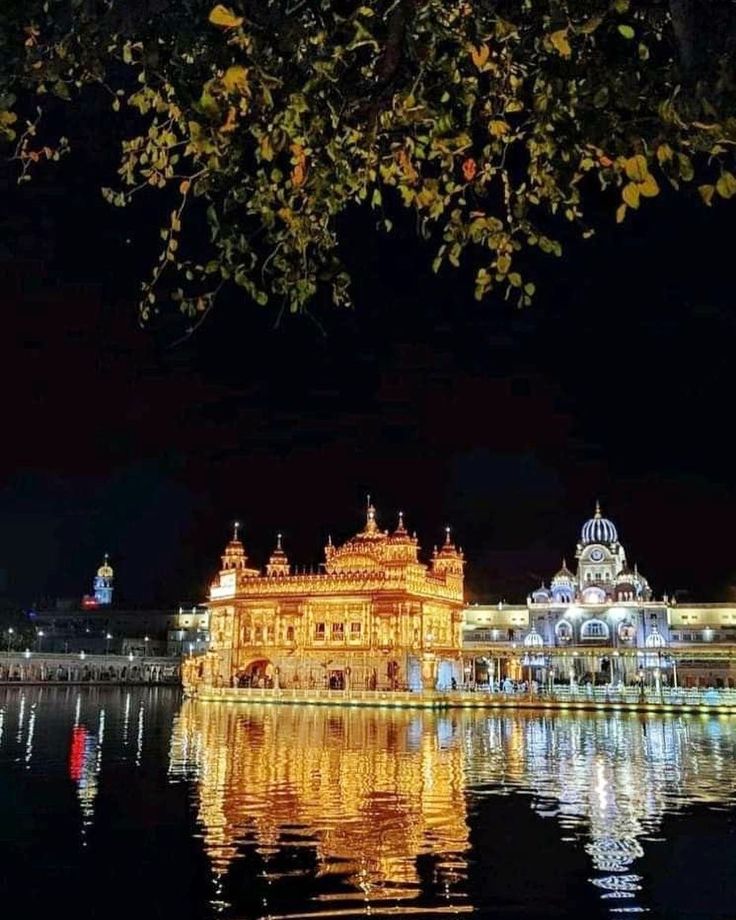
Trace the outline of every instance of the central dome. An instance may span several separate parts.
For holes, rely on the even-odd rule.
[[[609,520],[602,517],[599,503],[596,503],[596,508],[594,517],[590,519],[583,525],[581,533],[581,542],[583,545],[594,544],[609,544],[616,543],[618,539],[617,531],[615,525]]]

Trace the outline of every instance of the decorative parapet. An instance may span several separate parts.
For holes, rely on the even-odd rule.
[[[427,573],[421,575],[398,569],[360,572],[347,572],[249,577],[239,577],[235,580],[229,579],[225,585],[214,583],[210,591],[210,601],[226,600],[237,598],[272,596],[322,595],[353,593],[365,593],[399,591],[429,598],[435,598],[463,603],[462,582],[454,583],[455,579]]]

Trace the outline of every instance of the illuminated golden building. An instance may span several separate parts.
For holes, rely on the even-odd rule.
[[[448,689],[462,680],[461,641],[464,557],[451,540],[448,527],[443,547],[436,549],[428,565],[420,561],[418,539],[405,528],[402,514],[393,532],[379,530],[373,505],[368,505],[364,529],[338,547],[328,540],[321,572],[309,574],[293,572],[279,537],[264,573],[250,564],[237,528],[222,557],[222,567],[210,590],[210,649],[205,657],[187,662],[184,685],[210,687],[254,687],[373,690],[438,688]]]
[[[245,839],[266,859],[284,846],[314,847],[318,875],[338,874],[348,879],[351,890],[340,897],[371,903],[384,898],[388,886],[393,900],[416,898],[420,881],[416,857],[436,856],[441,883],[447,890],[465,875],[465,854],[469,847],[464,787],[462,734],[456,718],[424,712],[298,707],[265,707],[252,704],[235,709],[212,702],[186,699],[173,730],[171,757],[171,772],[197,777],[197,810],[205,846],[216,873],[223,876]]]

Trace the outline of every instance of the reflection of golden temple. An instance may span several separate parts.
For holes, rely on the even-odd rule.
[[[351,890],[339,889],[328,879],[301,916],[357,914],[398,899],[405,915],[418,908],[420,855],[430,856],[451,893],[446,901],[436,898],[427,912],[466,911],[474,906],[463,899],[468,882],[465,858],[470,845],[467,813],[486,826],[494,819],[494,803],[480,804],[484,797],[522,792],[518,808],[530,807],[546,820],[553,819],[564,839],[587,852],[594,874],[590,880],[603,898],[620,901],[630,910],[646,882],[635,872],[649,840],[657,835],[664,817],[697,802],[712,806],[730,800],[736,776],[733,735],[724,720],[693,718],[659,719],[617,715],[569,716],[511,713],[452,712],[242,705],[235,707],[187,699],[177,720],[172,739],[170,772],[196,780],[198,813],[207,849],[219,876],[248,845],[256,846],[265,861],[284,866],[284,852],[295,845],[314,849],[318,874],[347,876]],[[484,853],[474,852],[474,872],[485,872]],[[491,892],[494,878],[483,877]]]
[[[417,856],[426,854],[437,857],[448,884],[465,873],[463,855],[469,845],[463,792],[462,745],[457,722],[451,717],[422,712],[393,712],[250,706],[233,711],[230,707],[187,700],[177,721],[172,742],[171,769],[198,777],[199,818],[204,830],[205,845],[217,871],[221,874],[237,852],[237,842],[252,834],[261,853],[267,856],[283,846],[285,833],[293,846],[294,836],[316,851],[320,874],[337,873],[348,878],[354,891],[346,899],[375,900],[377,887],[390,886],[392,898],[414,898],[418,892]]]
[[[429,565],[420,562],[418,540],[406,530],[402,514],[393,533],[379,530],[374,507],[368,504],[364,529],[339,547],[327,542],[323,571],[317,574],[293,573],[279,537],[264,574],[250,565],[237,528],[222,557],[222,569],[210,588],[210,652],[202,659],[190,659],[184,666],[184,684],[190,691],[198,686],[253,686],[310,689],[350,689],[447,688],[462,680],[461,637],[464,557],[451,540],[449,527],[442,548],[435,550]]]

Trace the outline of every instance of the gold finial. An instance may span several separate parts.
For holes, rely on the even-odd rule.
[[[281,533],[277,533],[277,551],[282,551],[282,535]]]
[[[445,530],[446,534],[445,545],[450,545],[451,539],[451,530],[450,526],[446,526]]]
[[[595,516],[594,514],[595,519],[599,519],[602,517],[600,503],[597,499],[595,509]]]
[[[368,502],[366,512],[366,532],[373,533],[377,530],[376,519],[376,509],[370,501],[370,494],[367,497]]]
[[[239,537],[239,530],[240,526],[241,526],[239,521],[235,521],[234,524],[233,541],[238,541]]]

